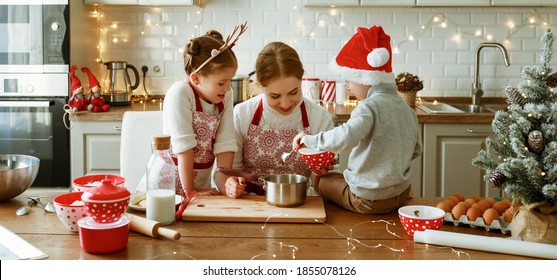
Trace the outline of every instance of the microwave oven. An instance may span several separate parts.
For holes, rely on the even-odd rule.
[[[0,47],[0,73],[69,73],[69,0],[0,0]]]

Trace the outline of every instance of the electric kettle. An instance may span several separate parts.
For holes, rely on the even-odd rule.
[[[102,89],[103,89],[103,97],[106,102],[112,105],[130,105],[133,94],[133,90],[138,88],[140,80],[138,71],[136,67],[124,61],[111,61],[104,63],[107,67],[107,71]],[[132,86],[130,78],[128,73],[128,69],[132,70],[135,82]]]

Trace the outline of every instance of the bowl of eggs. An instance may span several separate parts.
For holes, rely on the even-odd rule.
[[[430,206],[420,205],[413,205],[409,206],[404,206],[399,208],[398,212],[401,223],[404,228],[409,236],[413,238],[415,231],[423,231],[427,229],[436,230],[440,229],[444,221],[445,212],[438,208]]]

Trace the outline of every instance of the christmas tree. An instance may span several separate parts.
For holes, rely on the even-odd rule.
[[[541,52],[538,59],[539,65],[525,67],[522,72],[522,80],[516,88],[507,85],[505,90],[507,95],[508,111],[498,111],[492,123],[493,130],[496,135],[497,140],[487,139],[487,150],[482,150],[471,163],[486,171],[485,180],[489,182],[491,187],[502,188],[508,196],[514,199],[519,199],[524,204],[543,202],[553,204],[557,203],[557,94],[553,92],[552,88],[557,87],[557,73],[551,73],[550,63],[552,54],[553,37],[550,29],[546,29],[541,39]],[[496,158],[492,157],[492,153],[496,153]]]

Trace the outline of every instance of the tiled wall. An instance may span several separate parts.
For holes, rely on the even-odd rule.
[[[301,0],[214,0],[205,2],[202,7],[103,6],[99,6],[100,56],[104,61],[125,60],[139,68],[143,65],[163,64],[164,76],[150,77],[146,80],[147,90],[153,94],[163,94],[171,83],[184,77],[182,66],[182,48],[191,37],[199,35],[210,29],[215,29],[227,34],[239,23],[248,21],[249,29],[234,49],[239,61],[238,74],[245,75],[252,71],[257,54],[266,43],[273,41],[287,42],[298,51],[304,64],[307,75],[327,79],[337,79],[328,69],[328,63],[359,26],[382,25],[391,38],[393,46],[399,49],[393,56],[393,72],[409,71],[418,74],[424,79],[425,89],[420,93],[424,96],[469,96],[473,79],[475,50],[476,46],[490,36],[492,41],[503,43],[509,51],[511,66],[505,68],[501,53],[492,47],[482,49],[479,74],[486,96],[505,96],[502,90],[505,84],[516,85],[521,79],[521,67],[536,64],[540,38],[545,28],[557,26],[557,8],[500,8],[481,7],[471,8],[363,8],[304,8]],[[537,21],[532,24],[528,22],[533,18]],[[440,20],[435,22],[434,15]],[[140,87],[138,93],[144,92]],[[414,39],[408,40],[412,34]]]

